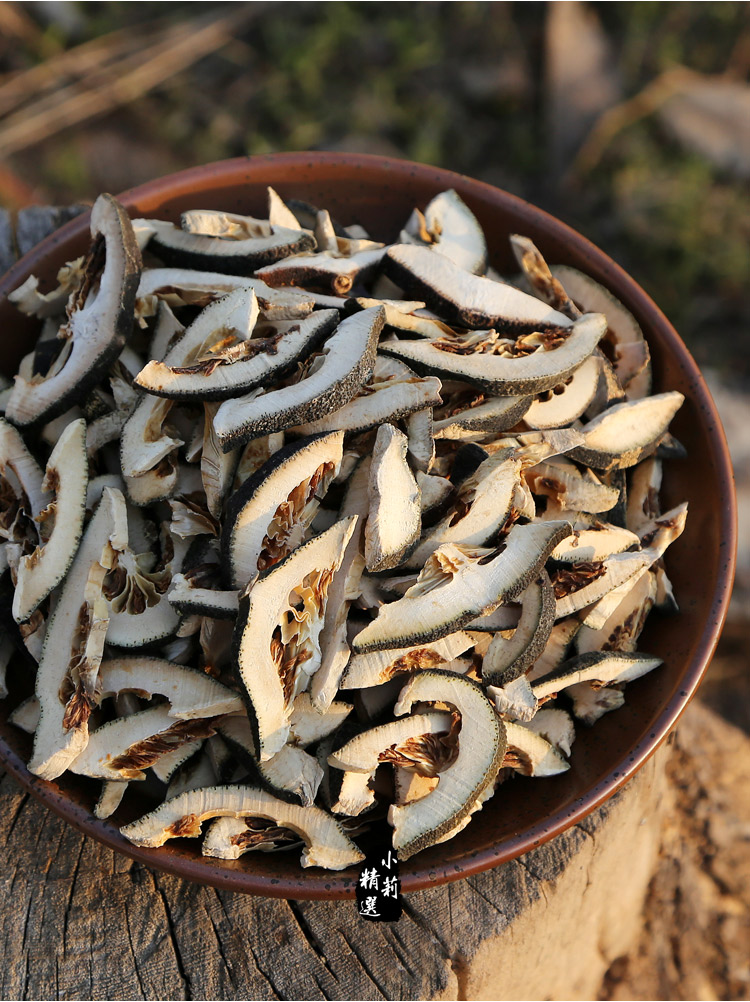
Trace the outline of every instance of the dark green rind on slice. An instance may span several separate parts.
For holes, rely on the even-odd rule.
[[[237,522],[242,513],[250,506],[257,491],[266,485],[276,472],[319,442],[328,438],[334,440],[340,437],[337,432],[315,434],[286,444],[270,456],[268,460],[254,473],[249,476],[229,497],[226,503],[221,535],[221,562],[223,577],[228,588],[233,587],[233,583],[236,579],[237,568],[233,566],[232,549]],[[287,497],[279,497],[278,504],[282,503]]]
[[[430,669],[415,677],[410,686],[418,682],[420,690],[416,699],[427,700],[431,699],[427,686],[430,680],[439,682],[433,699],[444,701],[440,694],[439,683],[443,678],[460,679],[461,683],[475,691],[488,706],[487,727],[480,740],[484,743],[490,743],[494,746],[491,762],[483,777],[466,797],[460,809],[436,826],[398,847],[399,858],[403,860],[432,845],[459,825],[471,812],[477,799],[495,782],[507,749],[507,737],[504,725],[480,685],[470,679],[437,669]],[[425,798],[397,810],[416,810],[433,794],[428,794]],[[465,714],[462,712],[462,732]],[[459,763],[461,736],[459,733]],[[460,711],[461,707],[451,703]]]
[[[176,377],[165,389],[158,389],[151,386],[143,386],[149,395],[182,401],[219,401],[246,394],[260,386],[270,386],[290,373],[299,362],[318,349],[323,341],[333,332],[339,320],[337,310],[321,310],[297,321],[297,325],[311,328],[306,340],[291,354],[278,364],[274,360],[274,355],[264,354],[271,363],[258,372],[257,356],[252,360],[236,362],[222,368],[230,373],[234,380],[231,385],[211,386],[211,377],[195,376],[195,382],[202,380],[201,384],[196,388]]]
[[[347,324],[361,322],[361,318],[368,314],[369,331],[361,353],[341,377],[337,372],[321,391],[311,392],[304,379],[290,387],[273,390],[255,399],[270,409],[267,413],[248,418],[229,417],[233,407],[241,406],[245,398],[224,401],[216,415],[215,425],[222,448],[226,452],[253,439],[321,418],[349,402],[371,375],[377,350],[378,339],[383,328],[385,312],[382,307],[362,312],[344,320],[326,343],[332,342],[341,335],[341,345],[333,343],[330,358],[346,344]],[[295,394],[287,391],[300,388],[302,398],[298,404],[285,402]],[[325,364],[317,372],[325,370]],[[307,379],[315,379],[316,373]]]
[[[524,674],[542,653],[545,648],[555,621],[556,608],[554,592],[546,572],[542,572],[538,581],[528,589],[538,590],[535,602],[539,604],[530,621],[526,614],[526,602],[513,638],[506,641],[507,647],[503,652],[502,661],[492,666],[491,654],[495,641],[491,644],[482,666],[483,681],[487,684],[502,687]]]
[[[395,647],[415,646],[440,639],[467,626],[473,620],[487,613],[500,604],[514,601],[540,573],[551,552],[558,543],[573,531],[569,522],[553,522],[542,544],[536,551],[523,571],[514,573],[512,580],[502,581],[498,590],[493,589],[481,598],[473,592],[469,594],[459,572],[460,593],[455,579],[430,593],[434,596],[436,590],[441,590],[444,602],[441,621],[433,626],[423,624],[421,628],[415,626],[415,609],[420,599],[406,596],[381,608],[379,615],[352,641],[352,652],[359,654]],[[378,635],[372,628],[382,616],[381,627],[394,616],[394,610],[408,618],[404,625],[393,629],[380,639],[367,639],[368,631],[371,638]],[[527,543],[527,537],[518,535],[523,532],[537,534],[540,523],[527,526],[515,526],[507,538],[517,549]],[[489,566],[493,571],[501,564],[505,548],[499,554],[482,566],[483,571]],[[447,544],[441,550],[455,545]],[[453,607],[447,604],[453,599]]]
[[[221,724],[217,730],[241,766],[247,770],[248,776],[246,782],[263,789],[277,798],[293,804],[304,806],[303,798],[292,791],[277,787],[268,781],[262,771],[254,755],[254,749],[239,739],[237,735],[233,733]]]
[[[624,470],[634,466],[655,453],[658,447],[658,441],[615,455],[612,453],[588,448],[581,446],[569,451],[565,457],[590,468],[604,472]]]
[[[607,330],[603,315],[587,314],[576,321],[562,345],[546,351],[538,350],[531,354],[517,357],[509,357],[478,352],[463,354],[442,350],[427,340],[383,342],[380,347],[381,353],[395,357],[405,362],[419,373],[464,381],[493,396],[518,396],[535,395],[552,389],[567,379],[588,359]]]
[[[634,666],[654,660],[658,664],[662,663],[661,659],[653,657],[642,652],[636,653],[629,653],[617,651],[597,651],[582,654],[568,660],[553,672],[532,682],[532,691],[537,698],[557,691],[558,685],[560,690],[580,681],[598,681],[606,684],[615,682],[627,669],[628,663]],[[623,664],[622,670],[614,676],[600,677],[606,673],[597,674],[598,667],[611,660],[616,660]],[[580,672],[586,673],[584,678],[577,677]]]
[[[166,266],[186,268],[198,271],[216,271],[225,274],[248,276],[257,269],[292,255],[315,249],[315,240],[310,234],[301,233],[294,239],[265,248],[254,248],[246,245],[263,243],[265,237],[243,241],[230,241],[220,238],[188,234],[174,226],[175,237],[170,240],[172,232],[157,230],[149,241],[148,249],[159,257]],[[219,248],[237,244],[241,251],[234,249],[233,254],[218,253]]]
[[[451,324],[477,329],[497,328],[504,334],[516,335],[536,331],[542,331],[561,326],[570,326],[570,320],[527,294],[465,271],[444,256],[436,255],[427,247],[415,247],[407,245],[395,245],[383,258],[383,272],[413,299],[423,301],[444,320]],[[474,290],[481,290],[480,294],[492,298],[496,291],[499,299],[509,296],[517,309],[527,308],[534,319],[515,317],[488,305],[484,308],[471,307],[469,300]],[[461,302],[451,299],[445,288],[439,288],[423,278],[418,272],[423,271],[423,262],[433,266],[430,257],[437,257],[443,266],[441,270],[465,298]]]
[[[92,210],[92,237],[106,239],[102,228],[113,228],[120,245],[117,251],[121,259],[113,279],[116,287],[104,321],[97,324],[97,343],[84,345],[77,352],[75,335],[71,352],[62,369],[47,381],[32,385],[24,397],[24,384],[17,379],[6,408],[5,417],[18,426],[37,426],[63,413],[75,404],[81,402],[100,381],[107,369],[114,363],[132,332],[136,298],[142,267],[141,256],[129,217],[122,206],[110,194],[102,194],[97,199]],[[49,394],[34,392],[43,388],[49,391],[49,387],[55,387],[57,392],[44,403],[40,402]],[[110,246],[106,251],[110,266],[114,268],[114,251]],[[107,259],[102,279],[107,277]],[[75,326],[75,312],[70,325]],[[105,336],[98,337],[103,327]]]
[[[453,435],[449,433],[452,428],[462,429],[468,432],[500,432],[514,427],[524,416],[533,402],[533,395],[517,397],[504,397],[488,400],[474,408],[468,408],[448,418],[440,419],[433,416],[434,437],[446,439],[460,438],[460,435]]]

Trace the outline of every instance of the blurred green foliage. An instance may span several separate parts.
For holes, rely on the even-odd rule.
[[[49,198],[60,202],[93,197],[99,187],[124,187],[183,166],[249,153],[315,148],[378,152],[441,165],[502,186],[548,209],[579,229],[623,264],[667,312],[702,363],[716,364],[750,376],[750,358],[738,358],[737,332],[750,321],[746,284],[750,266],[747,182],[727,176],[698,155],[685,152],[654,117],[646,117],[617,133],[596,168],[572,184],[563,184],[551,156],[545,109],[545,3],[362,3],[264,3],[231,44],[100,123],[69,130],[10,160],[11,167],[44,185]],[[679,63],[704,73],[722,73],[734,59],[746,77],[749,23],[746,3],[592,3],[610,42],[624,97],[635,94],[664,70]],[[110,3],[78,4],[79,28],[68,37],[59,25],[43,26],[46,52],[156,18],[179,20],[228,11],[218,4]],[[32,63],[39,54],[6,51],[0,58],[0,70]],[[107,157],[101,146],[116,133],[124,137],[122,150]],[[127,183],[107,181],[116,166]],[[24,5],[33,19],[36,4]]]

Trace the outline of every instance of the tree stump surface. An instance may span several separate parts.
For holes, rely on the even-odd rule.
[[[83,836],[30,797],[7,775],[0,782],[0,839],[6,860],[0,871],[0,997],[7,999],[441,999],[747,998],[730,992],[750,983],[747,954],[738,949],[750,932],[750,867],[746,858],[750,830],[750,739],[696,703],[685,714],[677,743],[670,739],[620,793],[578,825],[520,859],[470,878],[405,896],[401,921],[386,925],[360,920],[354,902],[315,902],[257,898],[196,885],[146,868]],[[0,270],[81,208],[24,210],[17,220],[0,211]],[[715,950],[734,950],[745,962],[715,964]],[[679,994],[678,983],[687,970],[690,994]],[[692,931],[683,948],[678,930]]]

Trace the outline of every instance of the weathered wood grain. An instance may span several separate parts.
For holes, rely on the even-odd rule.
[[[5,861],[0,876],[0,994],[7,999],[344,999],[517,998],[529,982],[529,960],[535,956],[534,982],[543,992],[546,985],[579,985],[584,994],[529,996],[588,998],[623,942],[637,934],[640,906],[651,872],[660,823],[653,806],[663,763],[656,759],[604,810],[518,861],[460,882],[408,895],[400,923],[383,925],[361,921],[352,902],[288,902],[217,891],[148,870],[83,837],[29,797],[6,775],[0,784],[0,843]],[[630,860],[629,892],[613,897],[611,884],[627,844],[640,862],[641,874]],[[615,953],[602,947],[613,922],[621,929]],[[588,934],[569,957],[571,936],[584,925]]]

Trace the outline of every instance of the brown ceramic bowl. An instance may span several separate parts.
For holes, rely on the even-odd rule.
[[[662,668],[628,686],[626,705],[591,728],[579,727],[569,773],[546,780],[519,779],[505,785],[457,838],[416,855],[401,866],[403,889],[409,891],[453,880],[493,867],[524,853],[581,820],[622,786],[643,764],[665,738],[694,693],[715,648],[730,597],[735,555],[735,507],[730,459],[716,410],[700,373],[676,332],[642,289],[609,258],[572,229],[538,209],[494,187],[436,168],[376,157],[325,153],[278,155],[240,159],[188,170],[129,191],[120,197],[132,214],[175,219],[187,208],[217,208],[263,215],[266,185],[271,184],[282,194],[325,206],[345,223],[360,222],[378,239],[392,240],[415,205],[422,206],[439,191],[454,187],[484,225],[492,263],[498,270],[515,270],[506,237],[514,231],[531,237],[549,261],[575,265],[608,287],[637,316],[652,350],[656,390],[679,389],[687,398],[672,427],[689,452],[689,459],[668,462],[664,480],[664,509],[687,499],[691,507],[685,533],[668,553],[667,565],[682,612],[675,617],[652,614],[639,646],[665,660]],[[159,849],[138,849],[121,837],[114,821],[97,821],[91,813],[98,785],[68,774],[53,783],[41,781],[26,771],[31,739],[7,723],[7,715],[18,700],[25,684],[13,675],[11,696],[0,704],[0,757],[7,768],[33,795],[80,830],[143,863],[206,884],[263,895],[296,898],[339,898],[354,895],[355,870],[340,873],[300,869],[297,854],[250,854],[233,863],[201,858],[198,841],[174,840]],[[4,332],[0,368],[10,376],[31,344],[37,325],[22,319],[4,297],[32,272],[51,283],[59,265],[81,253],[87,244],[87,216],[72,221],[29,253],[0,281],[0,320]],[[138,803],[114,816],[119,824],[138,815]]]

